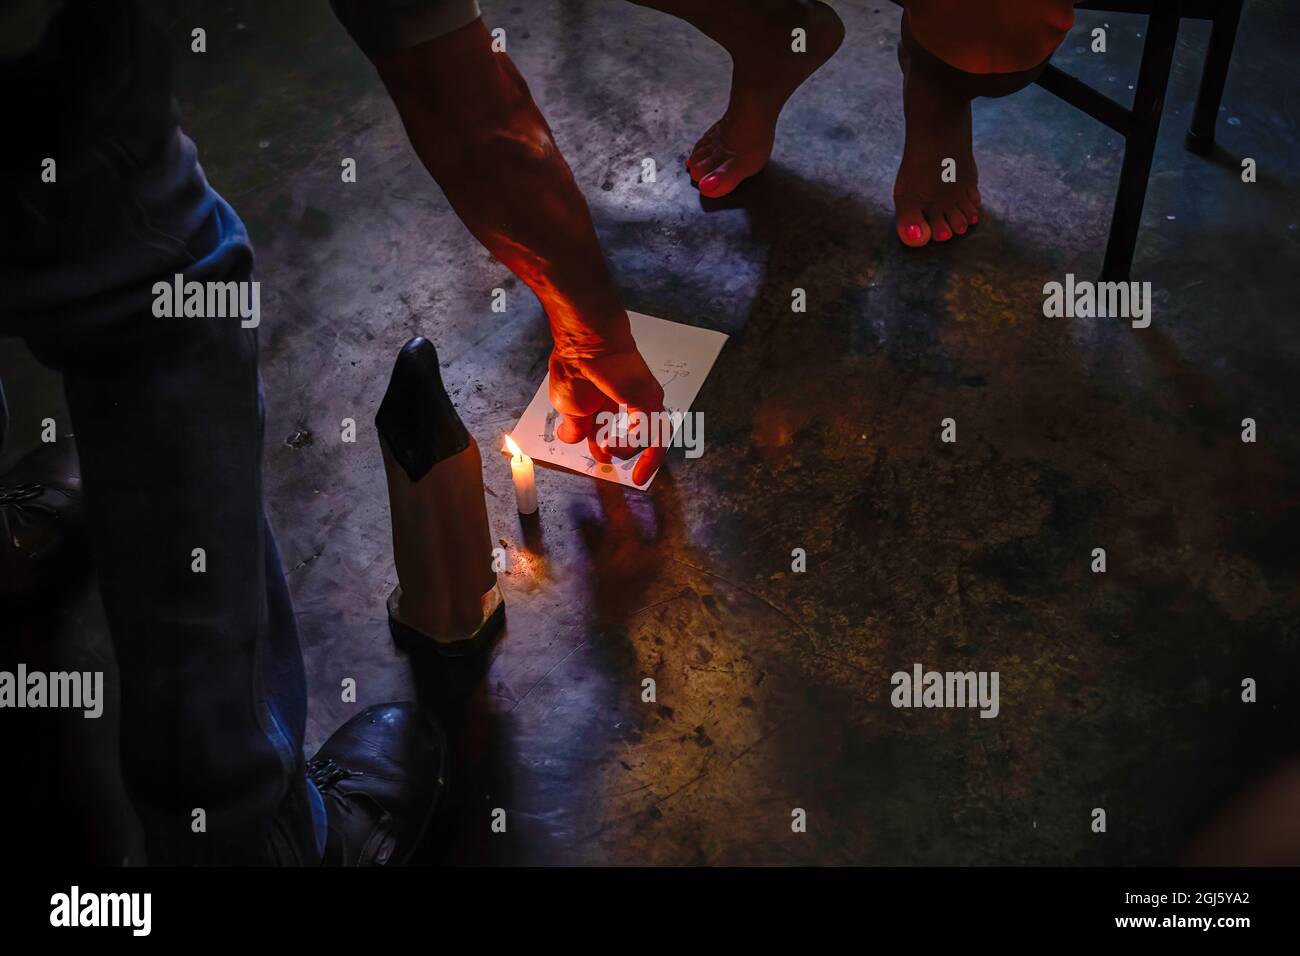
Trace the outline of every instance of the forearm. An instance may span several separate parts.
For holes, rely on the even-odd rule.
[[[487,32],[478,21],[469,27],[421,46],[376,59],[377,67],[397,107],[416,152],[472,234],[534,291],[546,310],[558,351],[570,357],[588,357],[632,347],[629,323],[596,237],[588,207],[524,82],[505,55],[491,52]]]

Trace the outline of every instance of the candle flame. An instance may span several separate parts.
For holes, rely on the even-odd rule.
[[[509,434],[505,434],[504,439],[505,445],[507,450],[515,459],[523,459],[523,452],[514,440]]]

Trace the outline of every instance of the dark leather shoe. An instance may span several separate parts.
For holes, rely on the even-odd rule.
[[[0,477],[0,601],[26,601],[70,577],[73,571],[84,567],[86,557],[80,471],[75,446],[70,438],[66,437],[56,442],[41,445],[21,459],[10,472]]]
[[[445,785],[446,745],[443,731],[433,718],[413,702],[374,705],[341,726],[308,763],[308,774],[323,796],[328,820],[328,834],[323,863],[332,866],[377,866],[406,864],[419,845],[439,805]]]

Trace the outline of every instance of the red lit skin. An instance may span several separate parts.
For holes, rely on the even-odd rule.
[[[1015,73],[1031,69],[1044,61],[1059,45],[1074,24],[1074,0],[906,0],[905,7],[915,39],[927,50],[956,69],[975,74]]]
[[[556,433],[569,444],[587,440],[592,455],[602,462],[635,456],[640,449],[597,445],[595,415],[602,410],[616,411],[619,404],[648,413],[663,410],[663,391],[634,344],[629,323],[596,236],[587,205],[521,75],[506,54],[493,52],[488,30],[479,19],[461,29],[412,48],[374,58],[374,62],[398,110],[415,151],[472,234],[535,293],[546,311],[555,345],[549,360],[552,405],[564,416]],[[632,481],[642,485],[663,462],[667,448],[646,448],[633,468]]]
[[[1002,96],[1030,83],[1074,24],[1074,0],[906,0],[899,57],[904,76],[905,147],[894,189],[897,234],[903,243],[914,248],[962,234],[978,222],[981,203],[971,132],[971,100],[979,96]],[[956,182],[943,182],[940,172],[944,159],[955,160]],[[964,78],[943,66],[971,75]],[[918,48],[930,57],[912,54]]]

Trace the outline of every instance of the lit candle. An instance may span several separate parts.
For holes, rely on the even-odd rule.
[[[531,515],[536,513],[538,508],[533,460],[525,454],[509,434],[504,437],[506,448],[512,456],[511,460],[512,476],[516,495],[518,512],[522,515]]]

